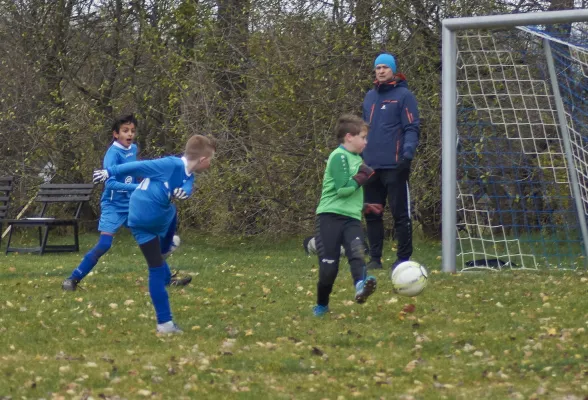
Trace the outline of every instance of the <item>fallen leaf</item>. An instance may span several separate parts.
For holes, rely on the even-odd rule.
[[[317,347],[313,346],[312,349],[312,354],[315,355],[321,356],[325,353],[322,350]]]
[[[412,360],[405,366],[404,371],[407,372],[412,372],[416,367],[418,363],[418,360]]]
[[[403,311],[407,313],[413,313],[415,311],[416,307],[414,304],[405,304],[402,310]]]

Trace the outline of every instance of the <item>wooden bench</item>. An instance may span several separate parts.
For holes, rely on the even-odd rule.
[[[4,221],[7,219],[10,200],[10,195],[12,191],[14,178],[11,176],[0,176],[0,248],[1,246],[2,238],[4,235],[4,229],[3,231]]]
[[[5,220],[5,223],[11,228],[7,243],[6,254],[10,252],[37,252],[41,254],[52,252],[75,252],[79,251],[78,224],[81,210],[84,203],[90,200],[94,184],[55,184],[49,183],[41,185],[35,201],[41,205],[41,210],[39,214],[33,217],[19,219]],[[39,245],[35,247],[25,248],[21,248],[11,247],[11,243],[12,235],[16,227],[29,228],[38,228],[38,233]],[[51,245],[47,244],[48,236],[51,229],[60,226],[72,226],[74,231],[74,244],[60,245]],[[46,215],[48,208],[55,205],[63,205],[68,203],[71,204],[74,211],[72,217],[68,218],[59,218]]]

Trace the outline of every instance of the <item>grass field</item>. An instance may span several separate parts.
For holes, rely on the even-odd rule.
[[[440,248],[438,243],[416,243],[415,258],[428,266],[431,278],[426,292],[414,299],[395,296],[386,271],[376,272],[380,287],[365,305],[353,304],[352,282],[344,261],[331,302],[331,313],[323,318],[312,317],[317,275],[317,259],[305,257],[298,239],[279,243],[259,239],[252,241],[182,236],[183,245],[170,259],[171,266],[194,275],[193,283],[184,289],[170,288],[170,298],[176,322],[185,330],[183,335],[159,338],[155,333],[154,313],[148,296],[146,266],[135,244],[128,234],[117,238],[111,250],[84,282],[85,289],[72,293],[61,292],[60,283],[78,263],[82,255],[96,242],[97,235],[84,235],[81,253],[62,255],[0,255],[0,399],[117,399],[121,398],[200,399],[486,399],[587,399],[588,389],[588,272],[513,272],[449,275],[438,273]],[[394,257],[388,242],[387,256]]]

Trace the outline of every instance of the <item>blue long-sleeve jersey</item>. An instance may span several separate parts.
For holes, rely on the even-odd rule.
[[[175,206],[170,202],[174,189],[181,188],[190,196],[192,194],[195,178],[193,173],[187,171],[187,159],[171,156],[155,160],[139,161],[118,165],[107,168],[109,175],[129,175],[135,177],[140,176],[145,178],[131,196],[129,211],[129,226],[153,227],[169,224],[175,215]]]
[[[367,144],[362,154],[366,164],[373,168],[391,169],[396,168],[402,158],[413,160],[419,142],[420,128],[420,121],[416,98],[408,88],[404,75],[397,74],[394,81],[381,84],[377,83],[375,87],[366,94],[363,105],[363,118],[369,125],[369,133],[367,139]]]
[[[114,174],[106,181],[103,193],[101,199],[102,206],[113,206],[117,212],[128,212],[131,193],[135,190],[138,185],[136,178],[127,174]],[[115,141],[109,148],[106,153],[103,162],[103,167],[107,169],[112,167],[137,161],[137,147],[134,143],[128,148]]]

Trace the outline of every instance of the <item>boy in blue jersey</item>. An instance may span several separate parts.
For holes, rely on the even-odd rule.
[[[121,226],[126,226],[129,207],[130,195],[138,185],[135,177],[120,175],[110,177],[106,182],[104,191],[101,198],[101,213],[99,223],[100,238],[96,246],[86,254],[79,265],[62,284],[63,290],[74,291],[82,279],[92,270],[99,260],[111,247],[114,236]],[[137,122],[133,114],[119,117],[113,124],[112,131],[114,141],[107,151],[103,161],[104,168],[136,161],[137,157],[137,146],[133,143],[136,133]]]
[[[128,224],[147,262],[149,269],[149,290],[156,314],[158,333],[182,333],[173,320],[166,287],[171,281],[171,272],[163,256],[171,247],[176,225],[176,208],[171,199],[184,200],[191,196],[195,178],[194,174],[208,169],[216,149],[215,141],[205,136],[194,135],[187,142],[182,158],[173,156],[147,161],[140,161],[110,166],[106,169],[94,171],[93,180],[95,184],[106,181],[113,176],[140,176],[145,178],[130,197]]]

